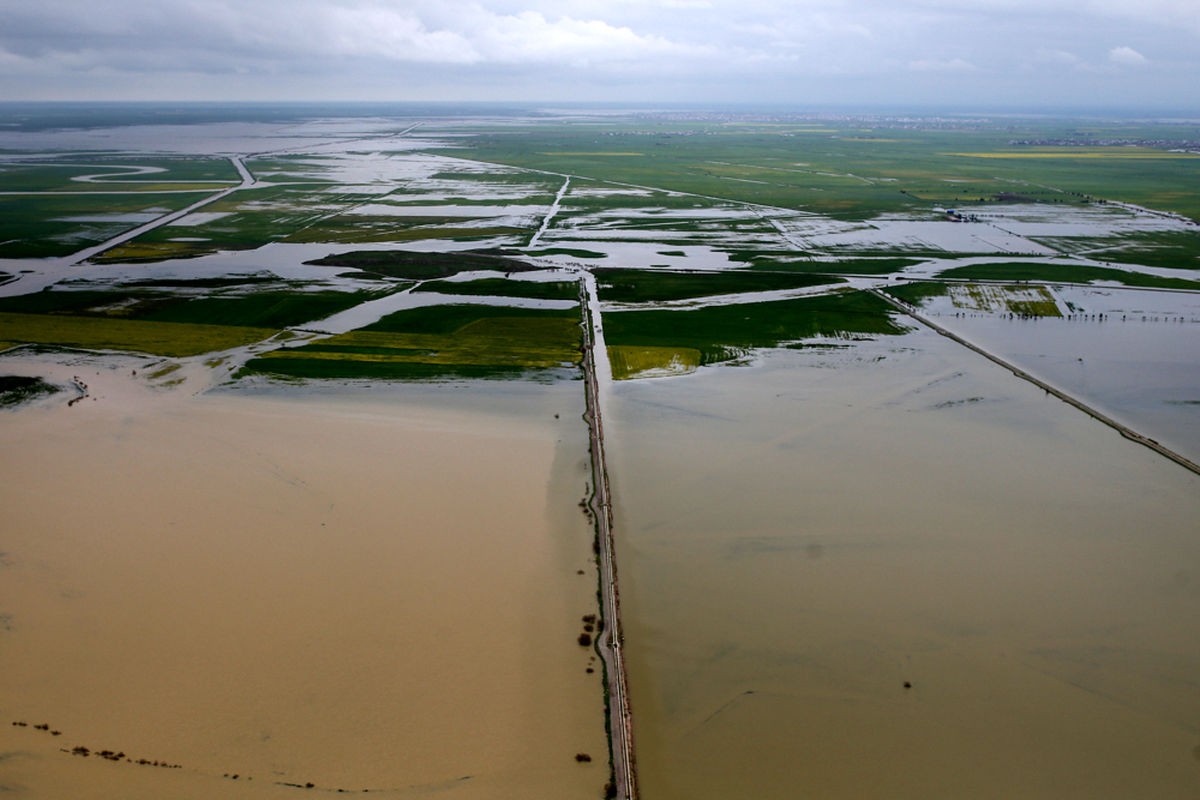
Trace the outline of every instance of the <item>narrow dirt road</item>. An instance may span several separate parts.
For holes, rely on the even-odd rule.
[[[126,231],[104,242],[90,247],[69,256],[66,260],[69,265],[76,265],[109,249],[124,243],[152,230],[175,221],[196,210],[223,198],[236,191],[252,187],[257,181],[245,166],[240,156],[230,156],[230,160],[242,179],[241,183],[219,191],[180,210],[166,214],[137,227]]]
[[[616,796],[620,800],[630,800],[637,797],[636,770],[633,746],[632,723],[623,655],[618,586],[613,544],[611,503],[604,451],[599,384],[597,378],[597,358],[605,358],[604,352],[596,353],[603,345],[603,340],[597,338],[597,322],[593,316],[598,304],[592,295],[595,290],[594,280],[581,279],[581,302],[584,318],[584,350],[583,365],[587,408],[585,418],[589,424],[594,490],[589,502],[597,527],[601,597],[604,626],[597,638],[597,650],[605,665],[611,738],[610,746]]]
[[[562,200],[568,190],[570,182],[570,177],[566,177],[563,184],[558,191],[552,203],[543,219],[539,228],[526,246],[528,248],[533,248],[537,246],[541,238],[550,225],[553,219],[558,213]]]

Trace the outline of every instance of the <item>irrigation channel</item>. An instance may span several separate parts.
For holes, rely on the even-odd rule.
[[[173,222],[189,214],[226,197],[235,192],[258,186],[258,180],[245,165],[245,159],[285,154],[297,151],[308,151],[318,148],[376,138],[404,137],[423,123],[418,122],[401,131],[380,136],[366,136],[287,149],[240,155],[227,156],[238,174],[241,182],[222,189],[182,209],[167,213],[150,221],[125,231],[103,242],[88,247],[59,260],[69,266],[76,266],[101,253],[132,240],[148,232]]]
[[[940,334],[1007,369],[1017,376],[1033,384],[1059,399],[1118,431],[1121,435],[1162,455],[1194,473],[1200,474],[1200,466],[1182,455],[1139,433],[1061,390],[1041,380],[994,354],[970,342],[918,313],[916,308],[881,290],[872,288],[868,290],[903,313]]]
[[[241,156],[229,156],[230,160],[241,178],[240,183],[221,190],[180,210],[168,213],[146,223],[126,231],[101,243],[82,250],[68,257],[67,263],[74,266],[107,250],[129,241],[145,233],[175,221],[201,208],[224,198],[236,191],[253,187],[257,181],[245,166]]]
[[[603,624],[597,636],[596,649],[605,666],[607,709],[613,779],[618,800],[634,800],[637,796],[635,756],[633,748],[632,721],[627,689],[627,680],[622,651],[622,631],[612,529],[612,512],[604,450],[596,349],[603,346],[602,334],[597,329],[598,304],[595,300],[595,281],[588,276],[580,280],[580,297],[583,316],[583,367],[586,399],[585,418],[589,425],[590,447],[594,488],[588,503],[596,523],[597,551]]]

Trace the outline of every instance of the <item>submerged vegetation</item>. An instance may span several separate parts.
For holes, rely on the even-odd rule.
[[[13,407],[60,391],[58,387],[40,378],[31,376],[0,375],[0,407]]]
[[[946,129],[890,126],[872,131],[840,129],[838,124],[811,125],[799,120],[794,124],[646,124],[633,131],[619,126],[550,130],[529,129],[520,137],[502,133],[483,133],[457,146],[482,160],[775,207],[802,209],[843,219],[867,219],[875,215],[927,208],[929,204],[966,206],[983,203],[1032,201],[1059,204],[1083,204],[1097,198],[1119,199],[1200,219],[1200,203],[1193,189],[1200,174],[1200,158],[1148,148],[1107,148],[1082,145],[1058,149],[1032,148],[1013,141],[1054,135],[1054,124]],[[619,157],[628,152],[643,153],[638,157]]]
[[[485,295],[555,300],[576,300],[579,296],[579,286],[577,282],[563,281],[525,281],[490,278],[467,281],[447,281],[441,280],[424,282],[413,291],[418,292],[438,292],[448,294],[475,296]]]
[[[312,265],[325,266],[353,267],[373,275],[412,280],[426,280],[449,277],[463,272],[475,270],[488,270],[508,272],[528,271],[536,268],[523,261],[498,253],[471,251],[447,253],[392,250],[376,251],[355,251],[331,255],[307,262]]]
[[[948,296],[954,308],[970,311],[1007,313],[1021,317],[1060,317],[1062,313],[1049,288],[1041,285],[992,284],[917,282],[891,287],[887,290],[890,295],[916,306],[923,305],[925,301],[932,298]]]
[[[703,273],[670,271],[600,268],[593,270],[601,300],[616,302],[631,302],[666,301],[729,294],[802,288],[837,283],[839,279],[818,276],[732,271]]]
[[[939,277],[953,279],[1028,281],[1086,283],[1094,281],[1108,281],[1131,286],[1183,289],[1200,289],[1200,281],[1181,278],[1165,277],[1133,271],[1071,264],[1023,263],[979,264],[952,268],[939,273]]]
[[[91,245],[98,244],[139,224],[185,207],[200,198],[204,194],[81,194],[46,193],[34,195],[14,195],[0,196],[0,258],[34,258],[65,257]],[[0,171],[0,186],[6,174]]]
[[[628,345],[608,345],[607,352],[614,380],[626,380],[631,378],[684,374],[691,372],[701,366],[702,353],[699,349],[688,347],[635,346]]]
[[[3,342],[129,350],[168,355],[209,352],[258,341],[402,290],[531,304],[577,300],[579,286],[561,274],[512,281],[512,274],[564,267],[595,273],[611,365],[616,378],[681,373],[742,357],[756,348],[793,346],[813,337],[889,334],[901,330],[878,299],[850,288],[874,284],[914,303],[948,291],[957,307],[1037,317],[1064,313],[1047,289],[984,289],[974,281],[1089,282],[1185,290],[1200,286],[1180,271],[1200,269],[1200,158],[1152,144],[1193,139],[1193,129],[1181,124],[1094,123],[1083,133],[1072,123],[1042,119],[946,125],[945,121],[663,114],[585,116],[567,123],[530,118],[504,125],[424,123],[421,145],[397,147],[371,133],[370,151],[264,152],[239,157],[66,153],[0,161],[0,184],[12,194],[0,198],[0,257],[67,256],[225,189],[233,189],[192,213],[102,252],[83,268],[127,266],[119,281],[93,278],[0,300]],[[524,374],[578,363],[577,311],[448,304],[399,312],[354,331],[261,353],[242,372],[311,377],[423,377],[446,374]],[[744,293],[811,289],[813,297],[732,306]],[[928,282],[893,286],[889,281],[908,274]],[[20,267],[5,267],[3,278],[20,285]],[[679,312],[656,304],[689,304],[705,307]],[[272,245],[262,262],[242,254]],[[156,272],[143,278],[128,273],[134,265]],[[1102,143],[1116,136],[1133,144],[1118,147]],[[184,257],[205,268],[189,274]],[[221,258],[239,264],[222,275]]]
[[[882,275],[896,272],[921,262],[911,258],[856,258],[822,261],[796,259],[796,254],[780,253],[755,255],[751,252],[746,254],[751,269],[774,271],[837,274],[866,275]]]
[[[906,330],[893,321],[891,308],[880,299],[863,292],[846,292],[838,294],[751,304],[716,306],[683,311],[618,311],[605,314],[605,334],[608,347],[642,348],[644,360],[659,354],[687,363],[695,360],[691,352],[698,353],[701,365],[730,361],[743,357],[752,349],[797,344],[814,337],[845,337],[898,334]],[[616,351],[628,363],[628,349]],[[644,362],[634,362],[644,369]]]
[[[424,379],[450,377],[489,377],[548,372],[576,366],[580,362],[582,334],[578,308],[565,311],[470,305],[451,305],[420,308],[394,313],[367,327],[307,344],[273,350],[247,362],[242,374],[259,373],[298,378]]]
[[[16,406],[64,389],[75,364],[111,367],[86,407],[135,414],[109,386],[128,380],[149,399],[182,384],[241,392],[294,390],[323,381],[574,380],[607,357],[615,381],[689,375],[709,365],[767,365],[612,391],[616,425],[630,425],[611,463],[634,472],[616,519],[645,502],[651,523],[642,557],[668,552],[687,576],[633,569],[634,582],[670,593],[746,568],[757,593],[777,606],[803,579],[805,596],[771,628],[744,624],[754,603],[673,603],[683,624],[623,626],[590,613],[553,642],[595,691],[625,673],[618,661],[595,661],[625,633],[706,631],[719,640],[708,650],[669,645],[633,667],[675,660],[684,673],[729,646],[729,631],[753,628],[765,637],[721,661],[737,671],[765,652],[772,665],[765,681],[704,682],[715,694],[666,704],[681,733],[742,758],[756,743],[730,751],[719,737],[763,719],[798,721],[819,744],[822,718],[839,715],[848,680],[875,689],[852,713],[935,690],[943,666],[915,656],[892,670],[887,640],[937,643],[912,620],[952,633],[974,629],[939,617],[944,597],[928,595],[931,613],[880,615],[881,602],[948,576],[947,561],[964,555],[988,572],[1010,568],[1023,590],[1045,572],[1045,592],[1022,599],[1030,609],[1055,596],[1063,570],[1049,571],[1017,537],[1050,508],[1078,518],[1092,503],[1069,508],[1052,491],[1012,517],[1042,468],[1082,486],[1073,471],[1103,463],[1127,444],[1113,435],[1088,459],[1075,446],[1092,432],[1057,423],[1075,410],[1006,389],[1016,379],[1077,380],[1081,397],[1116,378],[1172,373],[1153,410],[1191,414],[1197,406],[1190,339],[1200,318],[1200,158],[1145,141],[1200,140],[1196,126],[1040,120],[814,118],[787,114],[506,114],[298,125],[273,154],[241,133],[248,154],[230,158],[23,153],[0,165],[0,308],[0,345],[13,373],[46,356],[61,387],[36,378],[0,375],[0,406]],[[296,455],[316,441],[354,448],[293,462],[259,452],[257,438],[214,449],[215,459],[244,456],[246,502],[279,485],[301,524],[274,543],[310,562],[313,541],[343,553],[348,576],[379,555],[384,585],[397,587],[386,557],[408,558],[424,538],[485,559],[523,538],[540,548],[542,532],[501,536],[480,521],[512,504],[477,490],[497,471],[534,477],[534,512],[561,526],[544,496],[579,498],[593,536],[553,547],[560,574],[606,578],[605,539],[609,499],[595,373],[583,392],[483,391],[463,405],[478,410],[504,394],[552,429],[545,443],[549,488],[525,459],[466,453],[487,471],[448,475],[471,489],[471,539],[456,540],[440,515],[415,514],[403,541],[376,533],[377,509],[330,501],[327,477],[362,486],[346,469],[395,452],[393,411],[372,408],[364,440],[302,429]],[[775,647],[810,611],[819,616],[825,583],[853,589],[856,553],[872,576],[899,576],[898,591],[851,592],[881,636],[847,637],[843,602],[820,660]],[[597,776],[605,766],[598,720],[595,741],[574,743],[552,759]],[[78,264],[89,250],[220,191],[220,198]],[[438,428],[395,479],[409,488],[448,440]],[[437,792],[457,773],[435,765],[387,784]],[[1165,346],[1122,373],[1123,346],[1137,337]],[[570,403],[588,409],[594,474],[585,478],[583,431]],[[792,764],[798,748],[793,729],[762,752]],[[1128,623],[1103,605],[1087,629],[1106,633]],[[991,536],[979,513],[1003,518],[986,559],[967,550]],[[913,523],[893,501],[909,495],[934,512]],[[409,387],[388,393],[388,400],[447,398],[452,394]],[[1092,699],[1130,694],[1105,676]],[[1097,144],[1119,127],[1135,141],[1126,147]],[[977,743],[982,753],[996,740],[983,712]],[[191,420],[186,403],[164,405],[174,420]],[[915,317],[946,334],[909,334]],[[965,502],[943,514],[936,504],[954,494]],[[987,509],[997,485],[1014,498]],[[297,426],[289,410],[268,434]],[[1079,660],[1068,652],[1061,671],[1075,675]],[[877,674],[845,677],[849,662]],[[286,787],[317,789],[313,781],[276,781]],[[239,545],[238,528],[211,528]],[[1010,634],[1007,616],[983,621]],[[548,583],[535,606],[562,592]],[[79,457],[72,427],[62,445]],[[623,708],[610,702],[609,733]],[[575,592],[591,602],[591,577]],[[366,549],[343,537],[362,530]],[[279,562],[268,546],[250,555]],[[126,524],[154,538],[157,527]]]
[[[266,339],[283,329],[320,319],[379,295],[374,292],[295,291],[261,291],[256,293],[202,296],[137,289],[108,291],[86,290],[52,290],[0,299],[0,340],[93,349],[128,350],[168,356],[188,356],[245,345]]]
[[[924,282],[915,282],[889,287],[888,293],[912,305],[919,305],[927,298],[945,296],[950,289],[946,283]]]
[[[247,345],[273,336],[277,330],[240,326],[200,324],[92,317],[9,313],[0,313],[0,340],[17,343],[32,343],[84,349],[133,351],[165,356],[182,357]]]

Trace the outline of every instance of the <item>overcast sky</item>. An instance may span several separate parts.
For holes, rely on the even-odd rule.
[[[445,100],[769,103],[796,105],[939,105],[964,108],[1141,107],[1200,111],[1200,0],[554,0],[0,0],[0,98],[11,100]]]

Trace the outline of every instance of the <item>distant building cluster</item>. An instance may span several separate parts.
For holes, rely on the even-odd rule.
[[[811,124],[816,123],[849,127],[869,126],[884,129],[937,130],[997,130],[997,120],[984,117],[965,117],[947,116],[838,114],[811,112],[747,111],[742,112],[720,111],[660,111],[630,113],[630,117],[655,122],[682,122],[760,124]],[[1009,126],[1006,130],[1015,131],[1016,126]]]
[[[1181,152],[1200,154],[1200,141],[1193,140],[1128,138],[1102,139],[1085,136],[1077,138],[1025,139],[1010,140],[1008,145],[1017,146],[1056,147],[1141,147]]]

